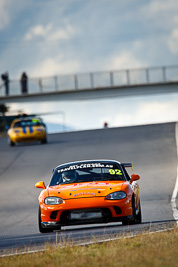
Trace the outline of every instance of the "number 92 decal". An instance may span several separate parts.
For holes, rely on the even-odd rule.
[[[121,170],[117,169],[109,169],[109,173],[112,175],[122,175],[122,174]]]

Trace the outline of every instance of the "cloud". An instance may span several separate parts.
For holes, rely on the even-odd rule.
[[[168,41],[168,45],[172,53],[176,54],[178,51],[178,28],[174,30],[173,30],[170,37]]]
[[[127,111],[121,112],[116,116],[112,123],[113,126],[120,126],[135,125],[144,124],[157,123],[173,121],[177,121],[178,117],[177,116],[178,112],[177,101],[175,100],[167,102],[166,99],[163,101],[153,101],[155,100],[147,101],[146,100],[142,103],[138,101],[138,105],[132,105],[132,109],[131,111],[128,107]]]
[[[130,0],[121,1],[113,0],[97,0],[84,1],[80,0],[52,1],[45,0],[41,1],[30,0],[28,1],[20,0],[16,1],[12,0],[0,0],[0,23],[3,18],[3,14],[2,10],[6,12],[6,16],[2,25],[9,23],[6,31],[0,37],[6,41],[1,45],[0,58],[2,69],[10,71],[11,77],[17,75],[23,70],[30,71],[36,76],[39,74],[43,76],[59,74],[59,71],[70,73],[78,71],[81,72],[91,72],[116,69],[137,68],[148,66],[176,64],[178,59],[174,56],[177,51],[177,33],[176,32],[178,7],[177,0],[152,0],[148,1]],[[159,32],[165,32],[172,32],[170,40],[160,38]],[[8,8],[6,3],[9,3]]]
[[[20,0],[16,1],[12,0],[0,0],[0,31],[2,31],[9,26],[9,28],[7,31],[7,33],[9,29],[11,33],[10,36],[11,38],[15,32],[16,35],[18,28],[20,29],[19,25],[17,25],[17,21],[16,20],[21,14],[21,12],[25,12],[27,9],[27,13],[29,11],[31,6],[30,4],[30,0],[28,1]],[[14,27],[13,31],[11,31],[11,27],[12,28]],[[23,25],[23,24],[24,21],[20,23]]]
[[[178,107],[177,103],[178,99],[178,94],[168,94],[164,95],[154,95],[138,97],[130,97],[109,99],[81,101],[59,101],[40,103],[36,104],[32,103],[11,104],[11,110],[22,110],[27,113],[35,113],[57,112],[52,115],[44,116],[46,122],[54,122],[58,123],[63,121],[64,117],[66,124],[71,126],[76,129],[91,129],[103,127],[104,121],[108,122],[109,127],[115,127],[156,123],[160,123],[176,121],[178,120]]]
[[[146,20],[145,19],[150,21],[150,25],[153,33],[155,32],[155,37],[157,34],[158,40],[160,36],[165,37],[164,41],[162,38],[162,43],[160,43],[160,50],[161,52],[161,47],[165,44],[167,45],[171,52],[171,53],[176,54],[178,51],[178,45],[177,47],[178,39],[178,15],[177,17],[178,9],[178,4],[177,0],[169,0],[171,1],[163,0],[153,0],[155,1],[151,1],[146,5],[140,9],[140,13],[144,20]],[[162,56],[165,57],[165,54]],[[166,51],[165,49],[162,51]],[[171,32],[171,34],[168,33]]]
[[[9,1],[7,0],[1,0],[0,3],[0,30],[4,29],[7,24],[8,26],[9,20],[9,15],[7,9],[7,5]]]
[[[55,31],[49,35],[49,39],[50,41],[65,40],[72,38],[77,32],[71,25],[66,25],[66,27],[64,28],[60,28]]]
[[[155,0],[157,1],[153,0],[155,1],[150,1],[149,5],[148,3],[149,8],[149,12],[150,14],[163,12],[166,11],[164,12],[174,11],[177,4],[177,0],[169,0],[171,1],[163,0]]]
[[[44,60],[39,64],[32,67],[31,70],[29,68],[29,72],[32,77],[37,77],[50,76],[54,76],[56,73],[58,76],[59,72],[60,74],[64,74],[69,73],[69,69],[71,73],[72,72],[76,72],[79,70],[79,66],[80,66],[78,61],[65,61],[63,62],[62,60],[55,58],[57,59],[51,58],[47,58]]]
[[[111,64],[110,65],[112,69],[128,69],[138,67],[136,68],[143,66],[143,62],[134,56],[134,53],[128,52],[129,51],[124,51],[118,55],[114,56],[111,60]]]
[[[25,36],[25,40],[31,40],[37,37],[44,37],[48,35],[52,27],[52,24],[48,24],[46,27],[40,24],[38,25],[37,25],[31,28],[30,29],[26,34]]]
[[[49,23],[49,24],[45,26],[41,24],[36,25],[30,28],[26,34],[24,39],[27,41],[30,41],[36,38],[41,37],[45,39],[43,40],[50,41],[67,40],[73,37],[78,32],[69,24],[65,25],[62,29],[62,27],[57,27],[56,24],[54,29],[54,25],[51,23]]]
[[[171,19],[170,18],[169,14],[176,15],[177,13],[178,3],[177,5],[177,0],[168,0],[170,1],[164,0],[154,0],[152,1],[148,1],[140,10],[144,17],[145,19],[145,15],[148,18],[153,18],[157,19],[157,23],[158,21],[159,23],[158,16],[164,16],[165,20]],[[165,21],[161,21],[161,23],[165,23]],[[172,16],[171,20],[173,18]]]

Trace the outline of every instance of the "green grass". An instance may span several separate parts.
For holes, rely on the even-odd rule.
[[[96,243],[92,245],[79,247],[73,246],[69,244],[64,248],[48,246],[45,252],[1,258],[0,261],[0,266],[7,266],[20,267],[24,266],[34,267],[38,266],[49,267],[57,266],[68,267],[98,267],[102,266],[107,267],[124,266],[131,267],[149,266],[174,267],[178,267],[178,228],[174,228],[173,230],[154,234],[149,233],[143,234],[133,238],[122,238],[116,241],[112,241],[100,244]]]

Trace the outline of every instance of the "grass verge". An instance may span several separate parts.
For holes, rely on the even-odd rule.
[[[22,266],[31,267],[43,266],[48,267],[59,266],[66,267],[70,266],[71,267],[94,267],[107,266],[105,267],[124,266],[143,266],[156,266],[178,267],[178,228],[174,228],[173,230],[154,234],[142,234],[136,237],[126,239],[124,237],[116,241],[112,241],[100,244],[95,244],[87,246],[77,247],[70,244],[67,244],[65,248],[51,246],[47,246],[46,252],[35,253],[2,258],[0,260],[0,267],[9,266],[18,267]]]

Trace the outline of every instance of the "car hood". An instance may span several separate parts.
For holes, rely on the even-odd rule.
[[[35,132],[43,131],[45,130],[43,126],[39,125],[40,126],[27,126],[21,127],[11,128],[8,130],[8,134],[15,133],[18,135],[19,134],[24,134],[22,135],[31,134]]]
[[[49,187],[48,188],[48,195],[51,196],[56,196],[65,199],[84,198],[95,197],[99,197],[108,195],[109,193],[121,190],[124,183],[123,181],[111,182],[109,181],[105,182],[101,181],[103,182],[92,182],[82,183],[68,184]]]

